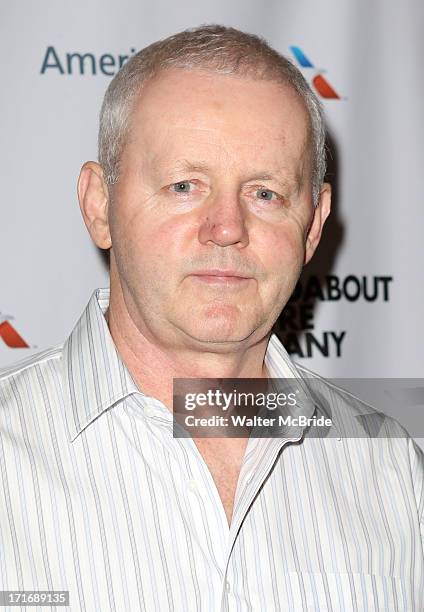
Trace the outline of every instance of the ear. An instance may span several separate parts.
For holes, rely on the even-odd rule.
[[[107,185],[104,179],[104,175],[102,167],[96,162],[88,161],[82,166],[79,177],[77,188],[80,207],[84,220],[86,226],[94,243],[101,249],[108,249],[112,246],[108,219],[109,193]]]
[[[308,263],[312,257],[319,243],[321,236],[324,224],[331,210],[331,185],[328,183],[323,183],[321,187],[318,205],[314,208],[314,214],[306,238],[306,245],[304,261],[304,266]]]

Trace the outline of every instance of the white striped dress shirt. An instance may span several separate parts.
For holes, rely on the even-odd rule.
[[[69,590],[70,610],[95,612],[118,611],[234,612],[313,611],[424,611],[423,515],[424,465],[421,449],[408,437],[372,438],[308,438],[299,430],[297,436],[249,440],[237,488],[232,522],[230,528],[212,476],[191,438],[173,438],[172,414],[161,402],[142,393],[118,355],[104,317],[109,301],[109,288],[96,290],[67,341],[0,372],[0,590]],[[300,377],[305,371],[292,363],[276,335],[271,336],[265,359],[271,378]],[[347,401],[336,388],[327,390],[334,404]]]

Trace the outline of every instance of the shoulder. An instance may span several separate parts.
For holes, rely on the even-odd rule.
[[[344,437],[371,438],[381,437],[388,438],[408,438],[409,434],[403,425],[392,416],[374,406],[365,399],[369,394],[374,395],[380,384],[380,396],[383,391],[383,379],[327,379],[301,365],[296,363],[295,366],[299,374],[304,380],[316,406],[333,419],[337,428]]]
[[[305,379],[316,403],[331,415],[338,429],[350,444],[355,444],[365,452],[378,455],[381,470],[386,463],[392,466],[392,470],[413,490],[419,517],[424,517],[424,452],[417,442],[412,438],[407,430],[397,419],[374,407],[363,399],[339,385],[296,363],[296,368],[300,376]],[[365,385],[370,379],[356,379],[354,386],[360,396],[361,382]],[[344,378],[339,381],[343,384]]]
[[[62,343],[19,361],[11,365],[0,369],[0,408],[2,411],[5,407],[23,400],[27,397],[33,399],[37,397],[41,388],[48,389],[51,385],[53,381],[61,372],[61,367],[63,347]]]

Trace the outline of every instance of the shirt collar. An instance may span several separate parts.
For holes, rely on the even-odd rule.
[[[70,441],[74,440],[83,429],[104,411],[128,395],[141,392],[119,355],[114,343],[104,316],[109,304],[110,288],[96,288],[72,332],[64,344],[63,351],[63,360],[66,404],[66,422]]]
[[[66,422],[69,440],[73,441],[86,427],[102,413],[124,398],[132,394],[146,395],[139,388],[119,355],[111,335],[104,315],[109,305],[110,287],[95,289],[85,309],[63,347],[63,358],[66,410]],[[265,364],[271,378],[302,378],[302,374],[293,362],[277,336],[273,333],[270,338],[265,356]],[[300,409],[303,416],[311,417],[315,409],[310,401]]]
[[[297,400],[294,406],[283,410],[285,416],[289,415],[295,419],[301,416],[309,419],[317,412],[316,416],[330,416],[322,405],[317,402],[315,397],[311,390],[309,382],[309,371],[299,366],[293,362],[277,335],[273,333],[270,338],[264,360],[268,370],[270,379],[281,379],[282,385],[274,385],[275,391],[291,392],[295,392]],[[279,437],[294,436],[301,436],[308,425],[291,425],[282,428],[279,432],[276,429],[273,434]],[[338,430],[336,426],[333,421],[333,425]]]

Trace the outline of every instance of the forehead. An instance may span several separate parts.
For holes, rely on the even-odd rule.
[[[164,163],[187,157],[207,161],[210,156],[229,164],[245,164],[257,160],[261,166],[274,164],[289,167],[293,171],[304,162],[309,140],[309,119],[303,102],[295,91],[289,86],[275,82],[248,78],[232,75],[223,75],[199,69],[185,70],[173,68],[162,72],[144,86],[134,106],[130,121],[126,148],[142,152],[146,160],[155,163]]]

